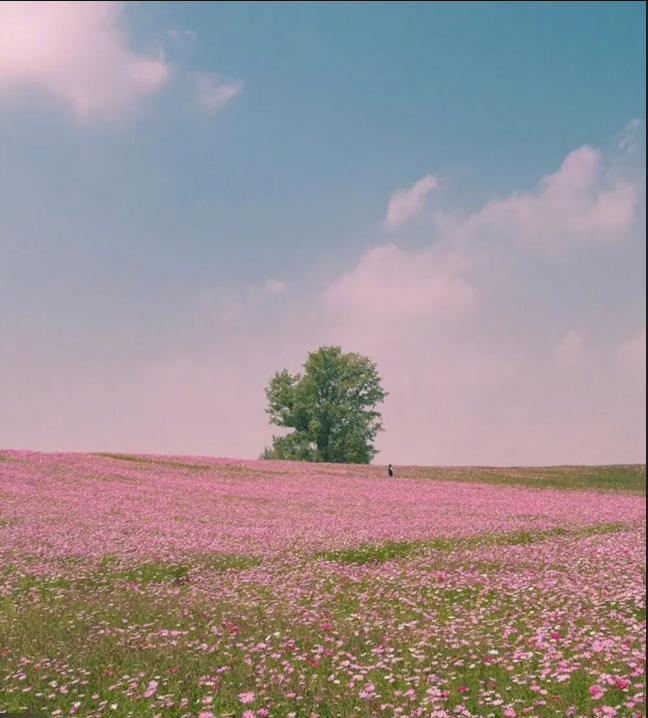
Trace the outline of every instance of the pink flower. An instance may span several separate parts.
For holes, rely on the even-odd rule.
[[[245,705],[248,704],[253,703],[255,699],[255,693],[253,692],[246,692],[248,693],[243,693],[239,695],[239,699],[241,703]]]
[[[596,700],[600,700],[605,694],[605,690],[599,685],[593,685],[589,690],[590,695]]]
[[[154,681],[150,681],[146,690],[144,693],[144,697],[150,697],[154,694],[157,689],[158,685],[158,681],[152,680]]]
[[[616,687],[620,690],[624,691],[628,689],[629,688],[631,684],[629,683],[631,682],[626,679],[619,679],[616,684]]]
[[[512,708],[506,708],[504,712],[504,716],[507,718],[516,718],[516,711]]]

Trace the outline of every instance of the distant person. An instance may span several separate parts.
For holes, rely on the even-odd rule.
[[[389,464],[388,469],[388,473],[389,477],[393,477],[394,476],[394,472],[392,464]]]

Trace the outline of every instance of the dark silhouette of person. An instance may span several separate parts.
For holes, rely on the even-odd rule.
[[[393,477],[394,473],[393,466],[390,464],[389,463],[388,469],[388,473],[389,477]]]

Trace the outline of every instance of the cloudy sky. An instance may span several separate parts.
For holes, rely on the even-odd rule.
[[[298,370],[308,350],[330,343],[374,357],[389,391],[377,462],[443,464],[529,464],[646,462],[646,220],[645,209],[646,7],[644,2],[178,2],[48,2],[0,2],[0,447],[51,450],[110,450],[256,458],[273,433],[264,413],[264,385],[278,369]]]

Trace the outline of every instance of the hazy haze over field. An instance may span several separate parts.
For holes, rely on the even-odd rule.
[[[277,368],[298,369],[307,351],[326,342],[367,353],[377,361],[389,393],[378,461],[414,464],[527,464],[646,462],[645,3],[475,3],[224,3],[2,2],[0,6],[0,447],[48,450],[101,450],[256,457],[272,434],[264,414],[264,384]]]

